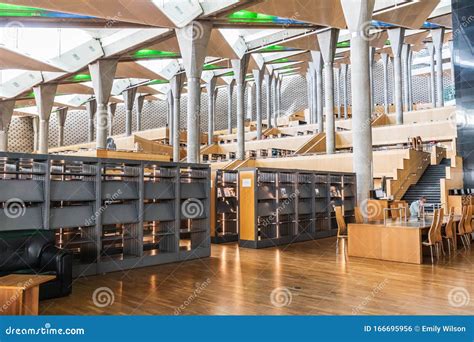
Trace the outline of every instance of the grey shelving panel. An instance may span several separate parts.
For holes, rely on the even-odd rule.
[[[209,231],[209,186],[210,172],[207,165],[80,157],[13,153],[0,153],[0,239],[2,231],[34,229],[41,230],[55,230],[57,246],[73,251],[73,275],[77,277],[210,256]],[[182,218],[181,207],[184,200],[199,200],[203,209],[199,216],[190,220]],[[15,207],[19,214],[8,212],[8,205]],[[184,220],[188,226],[186,230],[182,226]],[[181,191],[183,178],[186,184]]]
[[[349,223],[353,219],[356,202],[355,192],[356,186],[355,175],[351,173],[342,173],[311,171],[287,169],[253,168],[243,168],[241,172],[254,172],[254,194],[255,212],[254,225],[255,235],[253,240],[239,240],[239,246],[253,248],[261,248],[333,236],[337,233],[337,225],[335,221],[334,210],[334,205],[343,205],[346,219]],[[247,200],[240,197],[241,202]]]

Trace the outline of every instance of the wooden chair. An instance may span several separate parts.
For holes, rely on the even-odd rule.
[[[442,238],[447,241],[448,247],[448,254],[451,255],[451,245],[453,246],[453,250],[456,248],[454,244],[455,229],[454,214],[454,210],[455,212],[454,206],[450,208],[449,216],[448,220],[445,226],[444,235],[442,235]]]
[[[356,207],[354,208],[355,214],[355,223],[360,224],[364,223],[364,217],[360,208],[361,207]]]
[[[344,242],[348,240],[348,235],[347,226],[343,215],[342,206],[337,206],[334,208],[338,229],[337,234],[337,238],[336,253],[338,253],[339,247],[339,242],[342,238],[343,242]]]
[[[423,246],[427,246],[430,247],[431,256],[431,260],[432,264],[434,263],[433,252],[433,247],[436,246],[436,236],[437,232],[436,232],[439,221],[438,223],[439,210],[435,210],[434,212],[433,219],[431,226],[428,233],[428,240],[423,242],[422,243]]]
[[[470,247],[472,238],[473,228],[472,221],[472,217],[473,205],[468,205],[467,208],[466,218],[464,224],[464,231],[467,245]]]
[[[461,240],[465,249],[467,249],[467,245],[465,240],[465,236],[464,223],[466,218],[467,212],[467,207],[463,205],[461,217],[457,227],[457,232],[456,234]]]
[[[436,228],[436,237],[435,235],[436,241],[436,246],[437,256],[439,259],[439,257],[440,252],[439,250],[440,248],[444,256],[446,254],[445,253],[443,245],[442,232],[442,228],[444,220],[444,208],[440,208],[439,210],[438,208],[438,220]]]

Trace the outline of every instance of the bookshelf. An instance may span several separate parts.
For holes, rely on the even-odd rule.
[[[216,170],[213,175],[213,179],[211,189],[211,196],[212,200],[211,207],[212,212],[211,219],[211,243],[225,243],[238,241],[239,236],[238,215],[238,206],[239,202],[238,191],[238,171],[234,170]]]
[[[282,169],[256,168],[239,170],[239,219],[240,233],[239,246],[253,248],[261,248],[327,237],[335,235],[337,231],[337,225],[335,221],[334,206],[339,205],[344,205],[346,219],[351,220],[354,215],[355,199],[355,175],[351,174]]]
[[[210,171],[207,165],[68,156],[12,153],[0,153],[0,204],[4,210],[0,210],[0,232],[29,229],[54,230],[56,234],[56,245],[73,251],[73,277],[85,276],[210,256],[209,205],[209,187]],[[6,208],[10,203],[15,198],[20,215],[12,218],[8,217]],[[184,203],[196,203],[200,206],[197,215],[183,213]]]

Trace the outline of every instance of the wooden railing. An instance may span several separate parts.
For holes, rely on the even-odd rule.
[[[401,169],[397,169],[394,179],[388,180],[387,183],[387,195],[392,197],[396,200],[400,200],[404,195],[411,185],[413,185],[417,183],[431,162],[431,153],[409,149],[408,152],[408,158],[403,159],[403,166]]]

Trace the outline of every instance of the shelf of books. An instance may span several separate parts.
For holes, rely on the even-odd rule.
[[[213,179],[211,183],[211,242],[214,243],[222,243],[238,241],[239,236],[238,215],[238,206],[239,202],[238,191],[238,171],[234,170],[218,170],[212,175]]]

